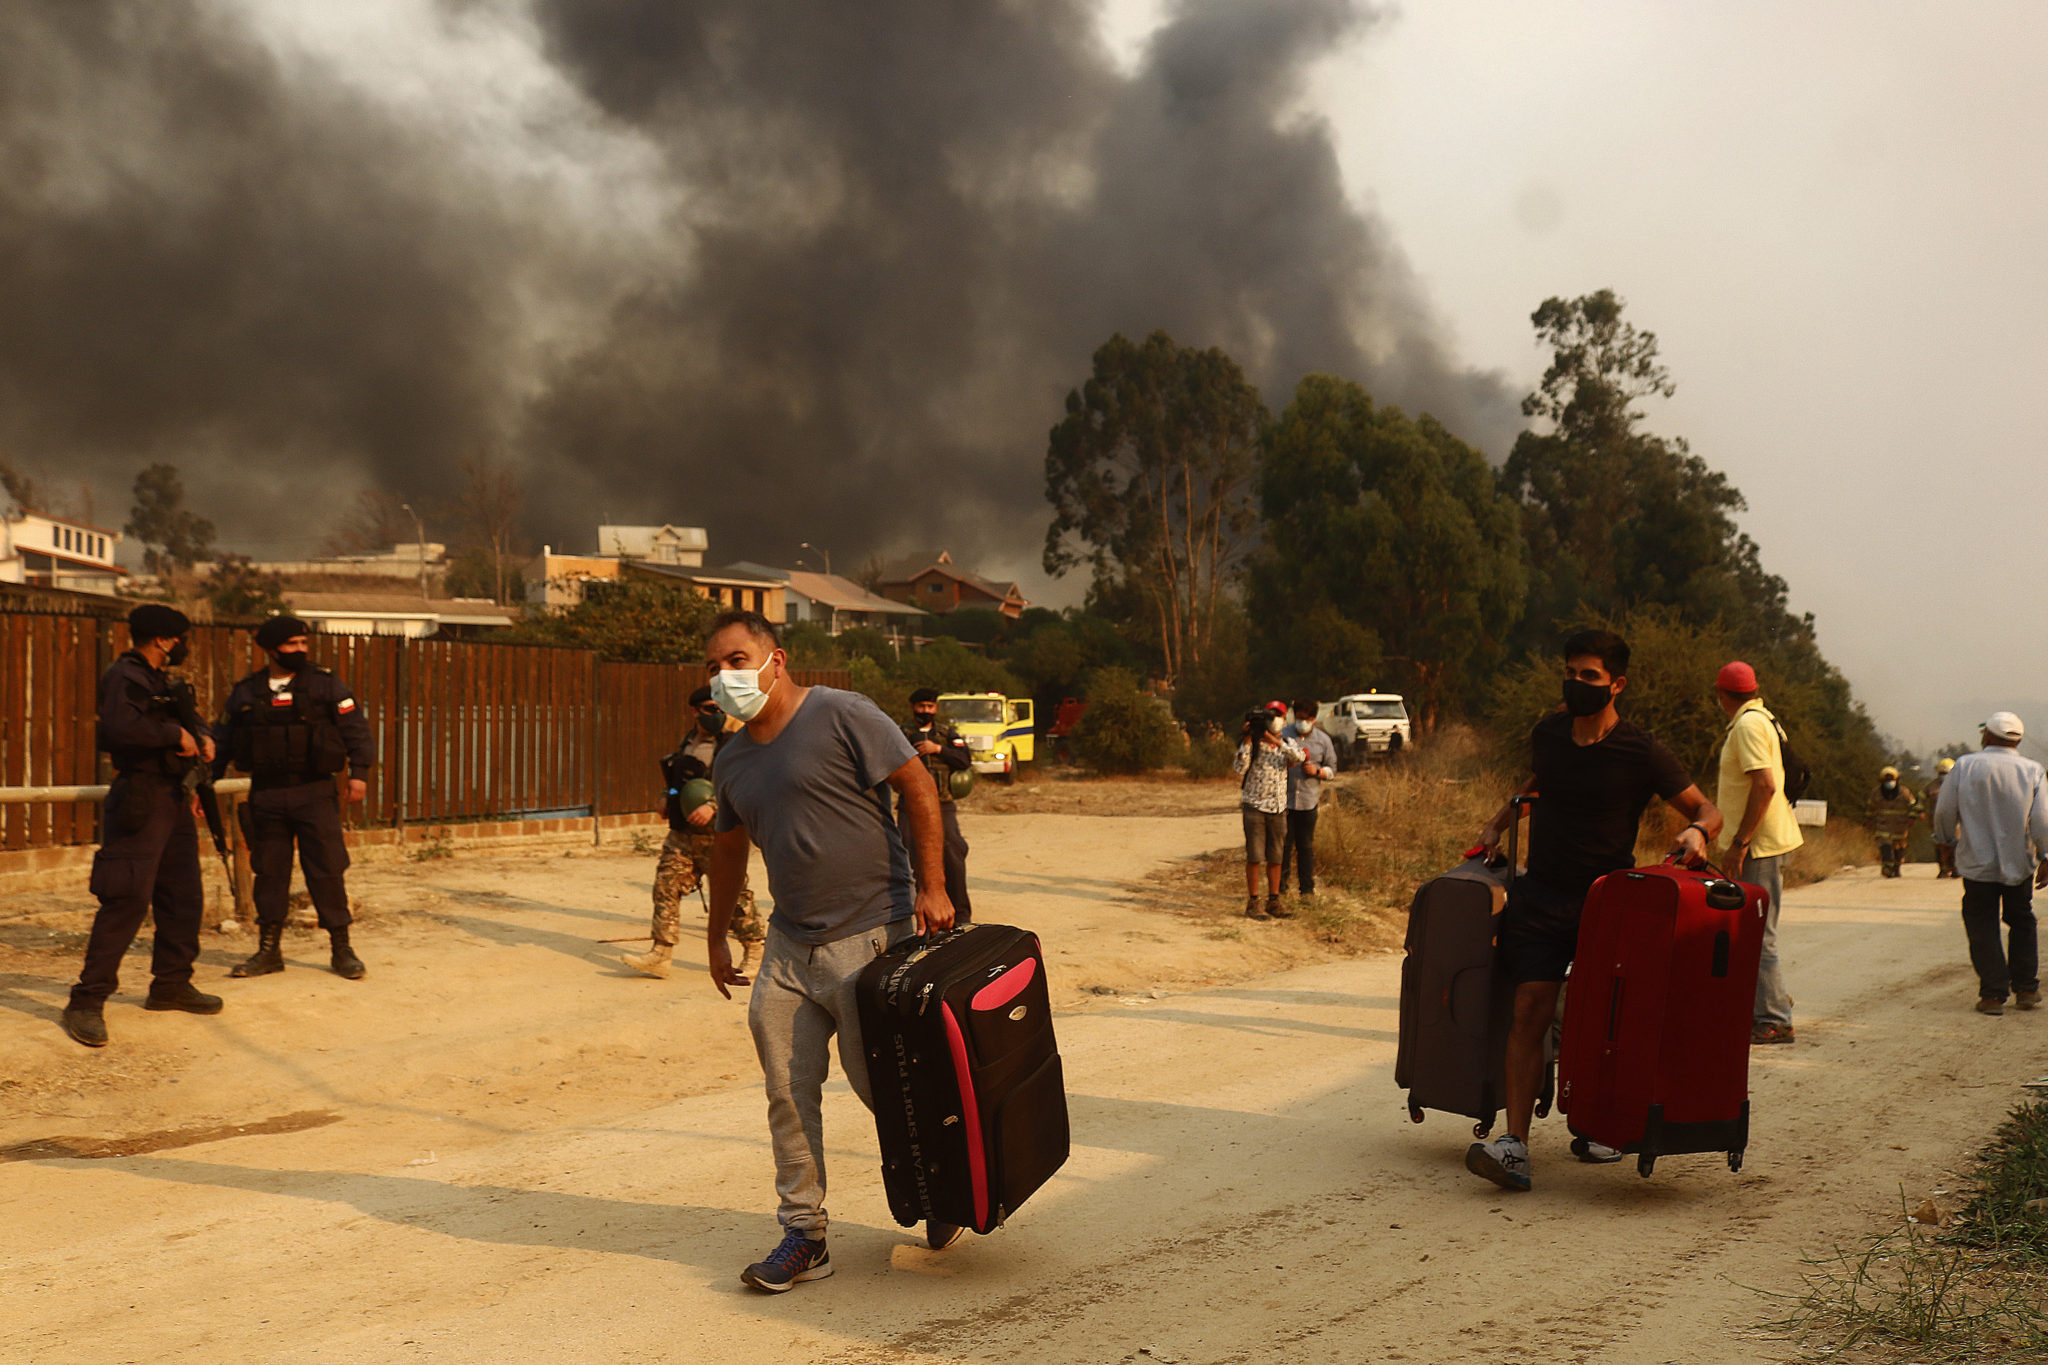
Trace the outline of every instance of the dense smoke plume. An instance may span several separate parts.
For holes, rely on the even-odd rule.
[[[419,500],[455,498],[462,461],[484,451],[525,468],[532,538],[582,546],[598,516],[708,524],[716,558],[786,559],[804,538],[830,545],[848,568],[862,551],[941,543],[1023,566],[1043,533],[1044,434],[1105,336],[1159,329],[1236,354],[1277,406],[1303,371],[1333,369],[1500,452],[1516,420],[1505,392],[1444,356],[1416,291],[1385,232],[1346,200],[1327,129],[1296,112],[1308,66],[1368,20],[1347,0],[1184,0],[1130,73],[1110,59],[1084,0],[829,3],[825,0],[453,0],[415,15],[422,32],[451,49],[515,54],[544,76],[515,101],[482,79],[445,81],[425,105],[366,79],[377,58],[294,48],[234,0],[0,0],[0,453],[124,492],[134,466],[169,459],[231,540],[315,542],[354,488],[370,483]]]

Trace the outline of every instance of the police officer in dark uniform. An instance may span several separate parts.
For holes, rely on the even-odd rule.
[[[250,977],[282,971],[281,942],[286,921],[294,844],[319,924],[330,935],[332,971],[349,980],[361,979],[367,971],[350,944],[351,918],[343,875],[349,864],[334,777],[347,767],[349,801],[363,800],[376,754],[373,734],[349,688],[327,668],[313,664],[308,655],[308,624],[294,617],[276,615],[257,628],[254,640],[269,655],[269,665],[236,683],[215,733],[220,747],[214,766],[217,776],[230,762],[252,777],[251,795],[243,808],[244,830],[250,845],[259,933],[258,951],[230,971],[233,977]]]
[[[966,882],[966,858],[969,848],[959,828],[956,802],[950,784],[951,774],[971,767],[971,753],[964,739],[937,719],[938,691],[929,687],[916,690],[909,698],[914,722],[904,727],[905,734],[931,774],[937,787],[944,833],[943,863],[947,894],[955,909],[956,924],[967,924],[972,917]],[[899,828],[907,850],[911,849],[912,835],[905,810],[899,804]],[[912,866],[916,866],[916,854],[911,851]]]
[[[184,662],[189,620],[170,606],[152,603],[137,607],[127,619],[133,648],[121,655],[99,681],[96,746],[110,755],[116,773],[104,806],[100,846],[92,865],[90,889],[101,903],[91,929],[82,970],[61,1020],[67,1034],[82,1045],[100,1047],[108,1042],[103,1015],[104,1001],[117,989],[119,965],[147,915],[154,914],[152,981],[144,1008],[210,1014],[221,1011],[221,997],[201,993],[191,985],[203,912],[203,888],[190,789],[184,783],[190,766],[214,758],[213,741],[179,720],[180,700],[164,670]]]

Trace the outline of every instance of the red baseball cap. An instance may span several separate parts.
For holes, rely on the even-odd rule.
[[[1720,670],[1716,679],[1716,689],[1732,693],[1749,693],[1757,690],[1757,682],[1754,670],[1749,664],[1738,660],[1727,663]]]
[[[1265,707],[1265,710],[1284,713],[1287,709],[1286,704],[1278,700],[1268,701]]]

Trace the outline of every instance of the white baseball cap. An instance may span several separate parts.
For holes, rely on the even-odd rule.
[[[2000,711],[1991,714],[1980,728],[1995,738],[2016,742],[2024,739],[2024,726],[2020,719],[2013,713],[2006,711]]]

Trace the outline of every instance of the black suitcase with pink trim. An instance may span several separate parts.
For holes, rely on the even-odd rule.
[[[1001,1224],[1064,1164],[1071,1145],[1064,1082],[1050,1014],[1045,966],[1037,938],[1024,930],[977,923],[933,937],[908,939],[864,968],[856,984],[857,1003],[891,1213],[906,1227],[930,1219],[988,1233]]]

